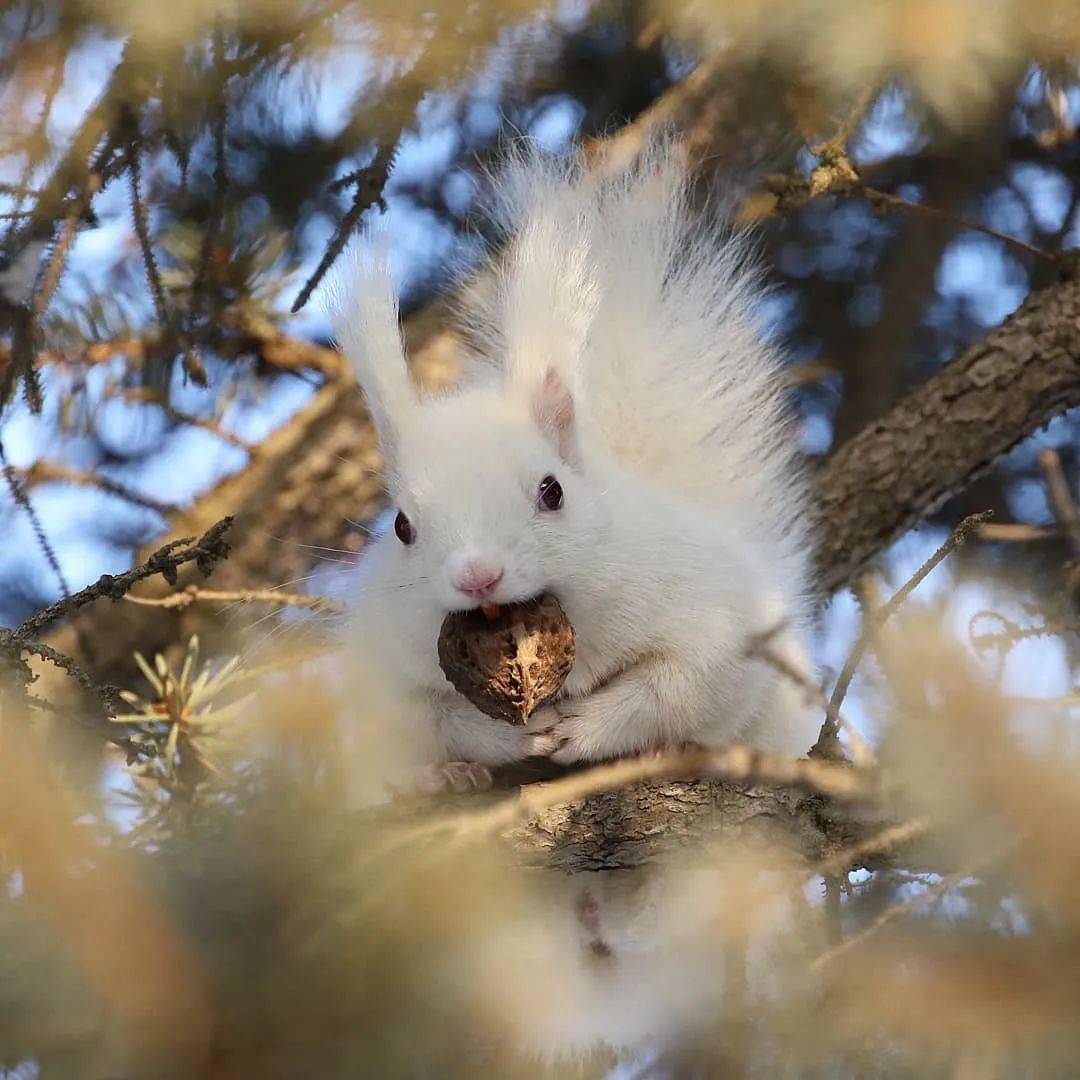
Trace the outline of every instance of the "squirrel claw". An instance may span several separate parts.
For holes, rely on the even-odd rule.
[[[491,787],[493,782],[492,774],[488,766],[475,762],[456,761],[422,767],[417,771],[411,793],[419,795],[435,795],[448,792],[464,793],[474,790],[485,790]]]
[[[543,706],[531,715],[525,725],[525,730],[530,733],[544,734],[552,732],[562,721],[563,715],[555,704]]]

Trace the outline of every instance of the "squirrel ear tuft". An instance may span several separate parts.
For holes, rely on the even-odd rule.
[[[533,392],[531,404],[533,417],[543,434],[550,439],[563,460],[575,468],[579,462],[574,397],[562,377],[554,367],[549,367]]]
[[[398,429],[405,414],[415,405],[417,398],[409,375],[400,326],[398,301],[389,266],[389,255],[385,236],[380,229],[372,239],[367,239],[347,257],[344,279],[338,277],[332,299],[332,317],[337,338],[358,379],[378,434],[384,458],[392,459],[398,439]]]

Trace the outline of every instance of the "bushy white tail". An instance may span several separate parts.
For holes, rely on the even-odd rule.
[[[778,557],[801,557],[804,511],[792,437],[781,384],[779,356],[762,338],[754,313],[760,283],[745,239],[718,216],[692,207],[690,177],[674,144],[662,140],[646,150],[630,169],[617,172],[587,165],[579,154],[561,158],[525,148],[515,153],[498,175],[491,213],[509,242],[497,264],[496,281],[464,315],[473,328],[481,325],[486,357],[513,379],[535,367],[556,364],[577,396],[581,423],[627,468],[700,506],[740,517]]]

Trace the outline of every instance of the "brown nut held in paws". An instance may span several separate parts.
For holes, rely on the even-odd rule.
[[[564,684],[574,661],[574,631],[557,600],[548,594],[536,601],[450,614],[444,620],[438,640],[439,664],[452,686],[486,715],[515,724],[524,724],[535,710],[552,701]]]

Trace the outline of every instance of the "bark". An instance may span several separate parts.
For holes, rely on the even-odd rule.
[[[820,800],[784,789],[742,788],[711,779],[642,783],[621,790],[597,795],[546,810],[534,820],[513,830],[509,835],[516,851],[527,864],[570,872],[636,868],[672,856],[686,847],[717,839],[757,840],[768,846],[796,851],[811,865],[839,849],[844,837],[853,839],[867,830],[857,824],[833,828]]]
[[[848,585],[890,541],[920,521],[987,468],[999,456],[1059,414],[1080,403],[1080,281],[1067,280],[1032,294],[1009,319],[955,358],[937,374],[902,398],[885,416],[864,428],[828,459],[818,479],[820,585],[826,594]]]

